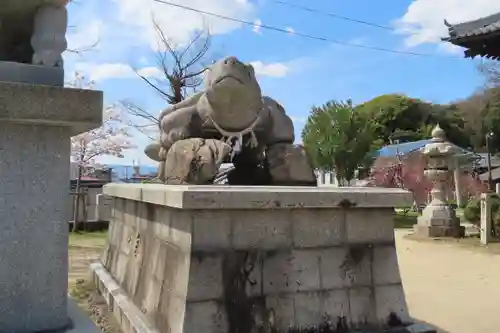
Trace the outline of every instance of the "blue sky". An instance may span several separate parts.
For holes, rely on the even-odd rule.
[[[500,11],[500,2],[488,0],[387,0],[381,1],[341,0],[282,0],[291,4],[310,7],[322,12],[335,14],[388,26],[391,30],[376,28],[282,5],[273,0],[170,0],[175,3],[223,15],[254,22],[254,26],[243,25],[175,8],[149,0],[87,0],[70,5],[70,27],[68,37],[70,49],[82,49],[99,41],[96,47],[86,52],[66,54],[66,73],[69,78],[76,69],[97,82],[95,87],[104,91],[106,105],[128,99],[153,113],[158,113],[166,105],[157,93],[143,83],[131,69],[135,68],[152,76],[157,75],[155,57],[156,43],[151,19],[153,15],[167,36],[181,46],[196,30],[208,25],[213,35],[211,54],[221,57],[233,55],[245,62],[253,62],[264,94],[280,101],[294,121],[297,139],[300,140],[300,133],[311,106],[322,104],[332,99],[352,99],[357,104],[382,94],[400,93],[430,101],[444,103],[466,97],[482,85],[482,80],[475,68],[477,61],[462,59],[462,50],[439,43],[439,36],[447,36],[443,19],[456,23],[480,17]],[[142,152],[149,139],[135,132],[133,137],[138,148],[127,151],[123,159],[105,157],[100,160],[105,163],[132,164],[132,160],[145,164],[154,164]],[[424,53],[432,56],[414,56],[339,45],[332,40],[409,52]],[[331,41],[320,41],[259,28],[259,23],[324,38]]]

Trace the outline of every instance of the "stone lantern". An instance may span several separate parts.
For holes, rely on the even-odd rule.
[[[460,225],[460,221],[456,216],[455,210],[451,206],[446,203],[446,196],[451,171],[449,167],[453,160],[456,150],[455,146],[447,141],[444,130],[437,125],[432,132],[432,142],[425,146],[422,153],[426,157],[427,165],[425,172],[426,177],[433,183],[433,188],[431,191],[431,202],[426,206],[414,227],[416,235],[427,237],[463,237],[466,229]]]

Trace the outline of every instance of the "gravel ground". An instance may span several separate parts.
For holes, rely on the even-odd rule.
[[[488,251],[476,246],[461,246],[458,242],[426,241],[417,241],[403,237],[411,231],[405,230],[396,230],[396,242],[400,269],[410,311],[413,317],[433,325],[442,332],[459,333],[500,333],[500,326],[495,316],[500,306],[500,255],[497,250]]]

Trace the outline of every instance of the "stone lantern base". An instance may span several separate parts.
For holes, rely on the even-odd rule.
[[[414,225],[414,231],[415,235],[423,237],[452,237],[459,238],[465,236],[465,227],[460,225],[460,219],[456,217],[454,209],[446,205],[433,205],[432,202],[423,210],[422,215],[418,219],[418,223]]]

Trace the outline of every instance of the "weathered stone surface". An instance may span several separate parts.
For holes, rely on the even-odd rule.
[[[269,132],[266,136],[266,141],[267,145],[271,145],[284,142],[291,143],[295,142],[295,136],[293,123],[290,117],[287,115],[285,110],[282,105],[273,99],[267,96],[263,96],[262,101],[263,103],[261,120],[258,126],[264,128],[270,128]]]
[[[432,132],[432,141],[425,146],[423,150],[423,154],[426,158],[428,163],[425,174],[433,184],[433,188],[431,192],[432,200],[424,209],[415,226],[416,235],[427,237],[463,237],[465,233],[465,228],[460,226],[460,220],[456,215],[455,210],[446,201],[446,191],[449,177],[452,173],[449,169],[450,158],[455,154],[455,146],[446,140],[445,133],[438,124]]]
[[[360,208],[388,208],[379,212],[385,216],[390,215],[391,219],[380,218],[391,223],[395,213],[392,207],[408,207],[414,201],[411,192],[395,188],[327,187],[320,188],[304,187],[296,187],[262,186],[258,187],[246,186],[170,186],[166,187],[158,184],[127,184],[111,183],[103,186],[103,193],[116,198],[138,201],[174,208],[181,208],[185,210],[212,209],[250,209],[254,210],[283,209],[327,208],[334,209],[345,207]],[[355,215],[358,209],[352,209]],[[355,217],[363,216],[362,212]],[[364,219],[358,219],[361,224]]]
[[[421,237],[445,237],[460,238],[465,236],[465,226],[429,226],[416,224],[414,227],[414,232],[416,236]]]
[[[281,105],[270,97],[262,96],[252,65],[243,63],[234,57],[228,57],[213,64],[207,72],[204,90],[191,96],[161,112],[159,119],[160,137],[159,143],[152,143],[146,147],[145,152],[148,157],[159,162],[165,161],[168,155],[181,154],[181,152],[170,149],[179,141],[195,138],[216,139],[224,140],[230,144],[231,155],[227,159],[236,167],[227,178],[229,184],[244,185],[261,185],[294,184],[316,186],[315,177],[305,155],[292,146],[295,137],[293,123]],[[263,161],[265,147],[271,147],[271,173],[275,179],[271,181]],[[286,144],[291,147],[283,150],[272,146]],[[201,183],[188,181],[179,183],[197,184]]]
[[[314,170],[311,165],[303,148],[292,144],[286,144],[280,143],[269,146],[266,152],[266,158],[271,176],[273,185],[284,185],[288,186],[301,185],[316,185],[317,182]]]
[[[68,186],[70,165],[70,140],[74,127],[79,124],[77,114],[87,110],[87,116],[98,124],[102,111],[102,104],[93,104],[96,108],[65,101],[72,91],[68,89],[4,83],[0,83],[0,177],[0,222],[3,230],[0,245],[0,332],[33,332],[57,330],[64,328],[69,322],[67,304],[68,260],[68,235],[69,206]],[[102,97],[101,93],[95,92],[88,95]],[[85,91],[80,91],[82,95],[87,95]],[[67,107],[58,109],[62,104]]]
[[[220,166],[230,150],[230,147],[224,142],[218,140],[206,139],[208,140],[193,138],[195,139],[188,139],[175,142],[167,153],[164,170],[164,174],[159,176],[164,180],[165,184],[173,185],[188,184],[205,184],[210,182],[215,178]]]
[[[2,102],[0,105],[0,122],[8,122],[28,124],[42,123],[46,125],[57,126],[70,127],[72,136],[89,130],[98,127],[102,122],[102,116],[103,94],[101,91],[96,91],[55,87],[27,84],[0,82],[0,99]]]
[[[283,197],[280,205],[263,204],[264,195],[263,188],[212,186],[174,186],[150,185],[128,186],[109,185],[104,192],[114,196],[114,215],[122,219],[113,221],[109,237],[121,239],[110,240],[107,260],[103,263],[121,288],[113,292],[115,299],[121,295],[130,299],[126,306],[141,310],[139,315],[135,309],[125,325],[134,325],[133,320],[161,331],[178,333],[202,330],[207,333],[228,332],[244,326],[287,328],[317,326],[325,321],[326,314],[333,323],[343,319],[351,328],[387,324],[394,315],[404,322],[410,321],[401,282],[392,232],[393,209],[386,207],[391,203],[378,197],[385,194],[396,202],[396,192],[405,204],[407,192],[399,190],[363,188],[349,188],[350,198],[359,205],[345,205],[345,189],[309,189],[270,187],[265,192],[300,194],[302,205],[289,203],[296,202],[290,197]],[[251,191],[259,199],[250,206],[242,201]],[[139,253],[135,249],[136,231],[140,230]],[[323,207],[308,201],[308,197],[324,202]],[[163,204],[151,194],[162,192]],[[197,196],[196,188],[206,192],[208,196]],[[96,266],[97,275],[102,279],[103,272]],[[132,193],[124,193],[127,187],[133,188]],[[192,202],[184,201],[190,192]],[[150,187],[152,191],[146,196],[144,190]],[[238,195],[241,202],[231,202]],[[135,222],[128,215],[136,214]],[[159,294],[154,294],[153,290],[162,290]],[[107,288],[99,282],[99,288]],[[229,193],[228,197],[219,195]]]
[[[305,209],[303,210],[296,210],[289,214],[292,222],[292,235],[294,248],[312,248],[324,246],[330,246],[339,245],[343,243],[345,235],[345,225],[344,212],[340,210]]]

